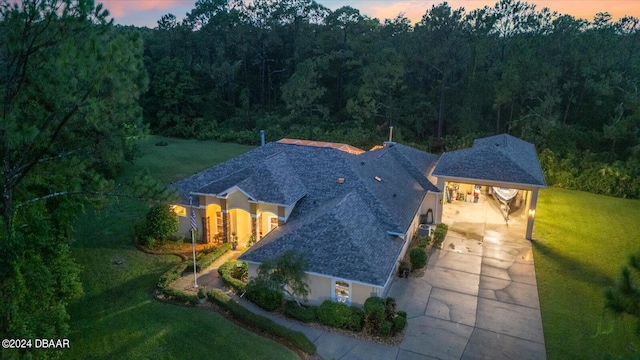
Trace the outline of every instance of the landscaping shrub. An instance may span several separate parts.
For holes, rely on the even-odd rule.
[[[392,319],[396,314],[396,303],[395,298],[391,297],[387,297],[385,300],[385,318],[388,319]]]
[[[142,236],[138,237],[140,244],[148,248],[150,248],[154,246],[156,242],[156,241],[153,237],[145,236]]]
[[[363,310],[355,306],[350,306],[350,315],[345,325],[347,330],[356,331],[361,331],[363,327],[364,323],[364,314]]]
[[[382,324],[379,331],[379,334],[385,337],[389,337],[393,335],[393,325],[392,321],[386,320],[382,323]]]
[[[318,319],[317,314],[317,307],[309,306],[300,306],[294,301],[286,301],[284,309],[284,313],[288,316],[297,320],[307,323],[316,321]]]
[[[431,240],[432,239],[428,236],[419,236],[417,240],[417,247],[424,249],[428,246]]]
[[[356,331],[358,331],[362,329],[364,314],[361,309],[341,303],[334,302],[330,300],[325,300],[320,306],[317,311],[318,319],[320,323],[328,326]]]
[[[425,250],[421,248],[412,248],[409,253],[409,257],[412,269],[413,270],[419,269],[425,267],[427,263],[427,256]]]
[[[399,314],[393,318],[392,323],[393,323],[392,334],[394,335],[399,333],[407,326],[406,312],[404,317]]]
[[[398,275],[407,277],[409,272],[411,271],[411,266],[409,262],[407,261],[401,261],[398,268]]]
[[[229,312],[233,317],[246,324],[275,336],[283,340],[308,354],[312,355],[316,353],[316,347],[304,334],[287,328],[272,321],[260,315],[251,312],[232,300],[229,296],[219,289],[214,289],[207,293],[209,301],[213,302]]]
[[[243,281],[247,281],[248,277],[248,263],[240,261],[236,261],[234,266],[231,269],[231,276],[235,279]]]
[[[364,306],[365,328],[369,333],[375,334],[379,333],[385,319],[385,303],[383,299],[379,297],[371,297],[365,300]]]
[[[183,262],[174,266],[167,271],[162,275],[160,277],[157,283],[157,288],[161,290],[167,289],[170,283],[180,278],[185,271],[189,264]]]
[[[448,231],[448,225],[444,224],[445,223],[441,223],[436,226],[433,237],[433,243],[434,247],[439,247],[443,242],[445,238]]]
[[[238,271],[238,264],[245,264],[241,267],[246,267],[246,263],[235,260],[230,260],[225,263],[218,268],[218,272],[222,278],[225,284],[239,293],[244,293],[246,290],[246,283],[243,281],[235,277]]]
[[[146,215],[143,228],[137,229],[142,232],[137,235],[145,242],[145,238],[152,238],[162,243],[167,240],[168,237],[174,234],[178,231],[178,220],[176,215],[172,209],[166,204],[161,204],[153,206],[149,209]]]
[[[365,325],[365,329],[370,333],[376,335],[381,335],[386,337],[393,336],[400,332],[405,328],[407,323],[406,316],[406,312],[401,311],[397,313],[395,299],[391,297],[385,299],[378,297],[371,297],[366,300],[364,305]]]
[[[200,303],[197,295],[188,294],[181,291],[170,288],[166,288],[162,290],[163,294],[179,302],[188,303],[194,305]]]
[[[214,250],[207,253],[196,258],[196,272],[200,272],[210,266],[213,262],[219,258],[224,254],[231,248],[231,244],[227,243],[220,246],[219,248],[211,247],[209,249],[213,248]]]
[[[268,287],[263,283],[255,279],[246,284],[246,292],[247,298],[260,307],[268,311],[273,311],[281,306],[283,302],[283,294],[279,291],[273,290]]]

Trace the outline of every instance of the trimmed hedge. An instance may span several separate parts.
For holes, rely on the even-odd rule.
[[[225,284],[239,293],[244,293],[246,290],[246,286],[247,284],[240,280],[234,278],[232,274],[239,261],[235,260],[230,260],[225,263],[218,268],[218,272],[222,279]]]
[[[161,290],[167,289],[170,283],[176,280],[182,276],[189,264],[185,263],[186,262],[181,262],[171,268],[162,275],[160,277],[157,283],[157,288]]]
[[[356,307],[347,305],[343,303],[339,303],[329,300],[325,300],[320,306],[317,311],[318,319],[320,323],[328,326],[345,329],[353,331],[359,331],[362,329],[364,320],[364,314],[362,310]]]
[[[227,243],[222,245],[218,248],[212,251],[208,249],[206,254],[199,256],[201,257],[196,257],[196,272],[200,272],[208,267],[215,261],[231,249],[231,243]]]
[[[433,237],[433,245],[436,247],[440,246],[443,242],[445,238],[448,231],[448,225],[444,224],[445,223],[441,223],[436,226]]]
[[[317,307],[309,306],[300,306],[294,301],[286,301],[284,308],[284,313],[288,316],[295,319],[305,323],[313,322],[318,320],[317,311]]]
[[[274,322],[269,319],[254,313],[248,310],[232,300],[233,299],[219,289],[213,289],[207,293],[208,300],[220,306],[229,312],[236,319],[248,325],[266,332],[283,340],[308,354],[312,355],[316,353],[316,347],[305,335],[300,332],[289,329]]]
[[[427,255],[424,248],[412,248],[409,253],[409,257],[411,265],[411,266],[413,270],[420,269],[426,266],[427,262]]]
[[[260,307],[268,311],[273,311],[281,306],[283,302],[284,298],[282,292],[270,289],[263,284],[259,282],[254,279],[247,284],[246,288],[246,292],[247,298]]]
[[[163,294],[175,300],[184,303],[188,303],[194,305],[199,304],[199,299],[197,295],[188,294],[181,291],[169,288],[162,289]]]

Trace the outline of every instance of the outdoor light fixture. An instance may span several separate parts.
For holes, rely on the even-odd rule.
[[[528,212],[528,213],[530,217],[534,217],[535,215],[535,209],[530,209]]]

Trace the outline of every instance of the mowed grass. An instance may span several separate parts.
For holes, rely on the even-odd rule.
[[[178,257],[147,255],[137,250],[132,243],[132,226],[146,211],[144,204],[125,198],[105,209],[87,214],[76,224],[76,241],[73,247],[73,255],[83,269],[81,276],[85,295],[69,307],[71,322],[70,349],[64,351],[63,358],[124,359],[297,359],[296,355],[285,347],[240,328],[215,312],[163,303],[153,299],[154,288],[159,276],[179,261]],[[178,180],[190,174],[250,150],[249,146],[164,138],[152,136],[141,142],[143,156],[125,170],[123,177],[130,176],[145,167],[151,175],[166,183]],[[161,147],[153,145],[160,141],[168,142],[168,146]]]
[[[635,335],[636,322],[628,317],[618,319],[605,312],[602,289],[613,284],[630,254],[640,250],[640,201],[614,198],[582,192],[551,188],[541,191],[536,218],[533,248],[547,355],[549,359],[594,359],[627,357],[640,352],[640,336]]]

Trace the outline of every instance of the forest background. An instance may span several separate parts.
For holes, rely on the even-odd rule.
[[[638,18],[624,17],[614,22],[608,13],[596,13],[592,22],[519,1],[503,0],[490,7],[469,11],[451,8],[446,2],[425,10],[423,18],[414,25],[402,15],[382,21],[362,15],[359,10],[348,6],[332,11],[312,0],[252,1],[200,0],[181,22],[172,14],[163,15],[155,29],[123,27],[143,33],[145,64],[150,80],[149,91],[141,97],[145,120],[153,133],[169,136],[257,144],[259,130],[263,128],[271,141],[285,137],[349,143],[367,149],[387,138],[389,126],[394,126],[394,140],[433,152],[448,151],[470,146],[474,138],[505,132],[535,144],[549,185],[627,198],[640,198],[640,121],[638,83],[640,76],[640,38]]]

